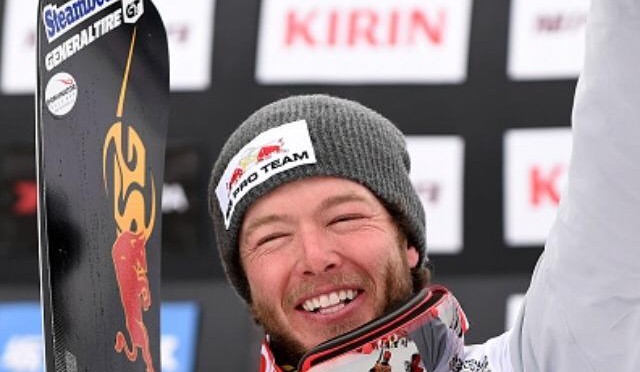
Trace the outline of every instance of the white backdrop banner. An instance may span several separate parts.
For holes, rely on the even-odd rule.
[[[508,49],[508,76],[514,80],[542,80],[576,78],[582,69],[585,40],[586,23],[590,0],[512,0]]]
[[[459,83],[466,79],[472,0],[304,0],[264,0],[262,4],[258,43],[256,80],[262,84],[301,83]]]
[[[211,81],[211,69],[214,22],[215,0],[190,0],[186,1],[166,0],[153,0],[162,17],[166,27],[169,44],[170,64],[170,83],[172,91],[197,91],[209,88]]]
[[[567,177],[568,166],[571,150],[571,133],[569,128],[552,128],[548,129],[516,129],[507,131],[504,140],[504,155],[505,159],[504,174],[505,241],[512,246],[524,246],[543,245],[556,215],[558,205]]]
[[[464,143],[461,137],[455,136],[406,136],[408,150],[411,160],[411,179],[425,208],[428,254],[457,254],[463,249],[463,181],[464,159]]]
[[[31,94],[35,93],[36,77],[36,30],[37,0],[5,0],[2,43],[2,65],[1,86],[3,94]]]

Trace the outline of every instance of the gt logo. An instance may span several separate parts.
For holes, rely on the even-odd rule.
[[[124,23],[135,23],[140,17],[144,11],[143,0],[122,0],[123,13],[124,17]]]

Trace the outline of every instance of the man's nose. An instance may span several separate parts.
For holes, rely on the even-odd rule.
[[[322,234],[321,230],[316,228],[309,228],[302,231],[300,235],[300,256],[298,264],[300,273],[305,276],[316,275],[328,272],[337,268],[342,264],[342,257],[336,249],[334,242],[331,242],[326,236]]]

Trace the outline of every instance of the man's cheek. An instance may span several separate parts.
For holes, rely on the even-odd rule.
[[[266,271],[259,274],[248,278],[251,284],[252,292],[254,299],[259,300],[263,307],[269,308],[272,311],[280,311],[283,305],[285,296],[285,286],[284,279],[280,276],[275,275],[275,273]]]

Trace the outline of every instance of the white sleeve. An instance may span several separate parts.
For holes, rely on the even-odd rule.
[[[640,0],[592,0],[587,31],[587,45],[584,68],[577,87],[573,115],[573,148],[567,189],[562,198],[557,218],[535,272],[516,326],[511,332],[510,351],[515,371],[640,371]]]

